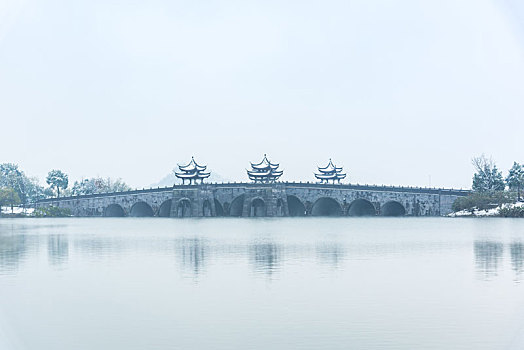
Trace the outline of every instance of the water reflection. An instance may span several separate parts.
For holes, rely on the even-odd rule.
[[[340,264],[344,259],[345,255],[345,251],[343,247],[339,244],[335,243],[330,243],[328,244],[322,244],[318,246],[316,250],[317,252],[317,257],[320,261],[328,264],[335,268],[338,268]]]
[[[78,252],[92,259],[105,259],[124,254],[124,253],[133,248],[129,246],[135,241],[128,239],[116,239],[113,237],[106,237],[86,236],[78,238],[72,240],[73,250]]]
[[[190,239],[184,239],[177,241],[176,248],[179,254],[181,262],[182,267],[196,277],[203,272],[207,255],[207,247],[201,239],[195,238]]]
[[[47,240],[47,244],[48,258],[50,265],[57,267],[67,263],[69,255],[69,243],[67,235],[49,235]]]
[[[520,242],[515,242],[510,244],[510,251],[512,267],[516,274],[517,280],[521,280],[522,279],[522,275],[524,271],[524,243]]]
[[[502,261],[503,255],[503,244],[499,242],[489,241],[474,241],[474,251],[477,271],[481,274],[484,279],[488,279],[497,275],[499,267]]]
[[[250,259],[254,266],[256,272],[261,272],[271,276],[275,272],[280,268],[281,258],[281,249],[276,244],[272,243],[259,243],[251,246],[250,251]]]
[[[29,239],[26,235],[0,235],[0,267],[1,271],[9,272],[9,273],[17,271],[21,262],[21,261],[25,260],[28,251]]]

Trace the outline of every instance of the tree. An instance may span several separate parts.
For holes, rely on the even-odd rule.
[[[67,188],[68,184],[68,177],[66,174],[59,170],[51,170],[48,174],[47,178],[46,179],[47,184],[52,188],[56,188],[58,199],[60,196],[60,188],[64,189]]]
[[[39,185],[39,182],[37,178],[33,178],[25,177],[25,184],[26,198],[28,203],[34,202],[38,200],[43,199],[47,197],[52,196],[52,191],[46,190],[43,186]]]
[[[85,179],[81,181],[75,181],[72,190],[72,195],[84,195],[96,193],[115,192],[127,191],[131,189],[127,184],[120,179],[113,180],[110,178],[104,179],[99,177],[95,178]]]
[[[0,208],[3,206],[10,206],[11,208],[11,212],[13,212],[13,210],[14,206],[19,205],[21,202],[20,198],[17,192],[12,188],[0,188]]]
[[[524,183],[524,170],[523,166],[516,162],[515,161],[511,169],[509,170],[508,175],[506,178],[506,183],[511,190],[517,190],[517,197],[520,202],[520,189]]]
[[[18,165],[11,163],[0,164],[0,187],[5,187],[14,189],[17,193],[23,205],[46,197],[46,195],[43,187],[38,184],[38,180],[35,178],[31,178],[25,175],[23,171],[19,169]]]
[[[505,185],[502,174],[498,169],[494,162],[491,158],[486,158],[483,154],[479,157],[474,157],[472,160],[472,164],[474,165],[476,172],[473,177],[472,190],[479,192],[487,192],[502,191],[505,189]]]
[[[113,180],[109,178],[107,178],[108,192],[117,192],[130,191],[131,187],[120,178]]]
[[[27,200],[26,185],[26,178],[24,173],[18,167],[18,165],[11,163],[4,163],[0,165],[0,187],[10,188],[16,191],[20,199],[25,204]]]

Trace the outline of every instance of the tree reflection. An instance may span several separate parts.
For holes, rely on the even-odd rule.
[[[17,271],[22,260],[24,260],[27,254],[28,250],[28,238],[24,235],[0,235],[0,265],[1,271],[4,271],[10,273]]]
[[[67,262],[69,255],[69,243],[67,235],[49,235],[47,240],[48,252],[48,258],[50,265],[59,266]]]
[[[276,244],[272,243],[253,244],[250,249],[250,256],[255,268],[256,272],[262,272],[268,275],[272,275],[276,271],[279,269],[281,260],[280,248]]]
[[[206,247],[202,240],[195,238],[191,239],[184,239],[177,242],[177,249],[179,253],[181,259],[182,267],[188,271],[189,269],[194,276],[198,276],[203,270],[205,266],[206,252]]]
[[[499,266],[501,262],[503,255],[503,244],[499,242],[487,241],[474,241],[474,250],[477,272],[481,273],[485,279],[489,279],[489,278],[497,275]]]
[[[524,269],[524,243],[520,242],[515,242],[510,244],[510,251],[512,267],[515,272],[516,272],[517,278],[519,281],[521,278],[522,273],[523,275]]]

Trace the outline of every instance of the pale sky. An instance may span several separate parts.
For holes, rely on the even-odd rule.
[[[120,177],[133,186],[143,187],[158,181],[179,163],[187,163],[192,156],[222,176],[234,180],[247,180],[245,168],[266,154],[285,169],[282,180],[312,180],[316,165],[325,165],[330,157],[347,171],[350,183],[413,185],[436,186],[470,188],[472,172],[471,157],[482,154],[491,155],[505,174],[514,160],[524,162],[524,2],[517,0],[344,0],[179,1],[175,0],[121,1],[102,0],[76,1],[0,0],[0,162],[16,162],[29,174],[43,179],[50,169],[61,169],[69,174],[71,182],[82,177],[101,176]]]

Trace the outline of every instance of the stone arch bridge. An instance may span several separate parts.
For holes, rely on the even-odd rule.
[[[70,209],[74,216],[94,216],[117,217],[125,216],[144,217],[216,217],[220,216],[241,217],[329,216],[437,216],[449,214],[453,203],[457,197],[468,195],[469,191],[465,190],[380,186],[284,182],[271,184],[233,183],[190,185],[177,185],[173,187],[87,195],[40,200],[35,207],[58,206]]]

